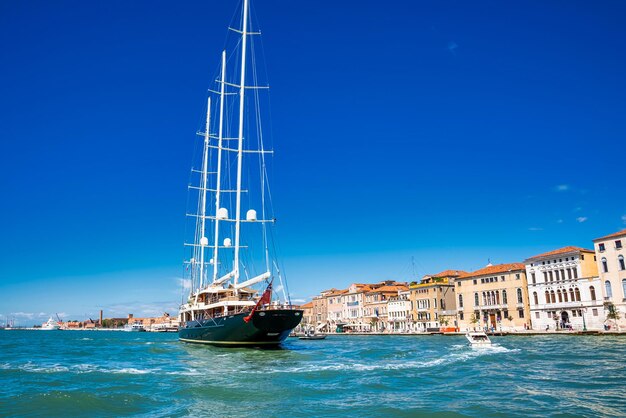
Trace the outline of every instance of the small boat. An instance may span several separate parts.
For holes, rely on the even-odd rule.
[[[53,320],[53,319],[51,316],[48,321],[42,325],[41,330],[60,330],[60,326],[58,322]]]
[[[320,334],[307,334],[297,337],[301,340],[322,340],[326,338],[326,335]]]
[[[471,346],[490,346],[492,343],[487,334],[481,331],[475,332],[469,332],[465,335]]]
[[[124,327],[124,331],[131,332],[145,332],[146,330],[143,325],[143,324],[139,322],[136,322],[132,324],[126,324]]]

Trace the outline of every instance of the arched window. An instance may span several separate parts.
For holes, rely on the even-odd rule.
[[[619,255],[618,258],[618,262],[620,270],[626,270],[626,266],[625,264],[624,257],[621,255]]]
[[[575,291],[575,300],[577,301],[581,301],[581,298],[579,289],[576,286]]]
[[[497,290],[495,294],[496,296],[496,304],[499,305],[500,305],[500,292],[498,291]]]
[[[570,299],[571,301],[575,301],[575,297],[574,292],[572,288],[569,289]]]
[[[612,293],[611,284],[609,280],[605,281],[605,294],[607,298],[612,298]]]
[[[606,273],[608,272],[608,269],[607,260],[604,256],[601,261],[602,265],[603,272]]]
[[[545,294],[546,302],[547,304],[551,303],[550,300],[550,294],[546,289]]]
[[[552,303],[556,303],[555,291],[554,293],[553,289],[550,293],[551,297],[551,301]]]
[[[622,286],[624,298],[626,298],[626,279],[623,279],[622,282]]]
[[[474,296],[474,302],[475,306],[479,306],[479,297],[478,293],[475,293]]]
[[[519,303],[523,303],[523,299],[522,292],[521,288],[518,288],[517,291],[517,302]]]
[[[557,291],[557,295],[559,303],[562,303],[563,302],[561,290],[559,288]]]
[[[507,305],[506,304],[508,303],[507,299],[507,295],[506,290],[503,290],[502,293],[502,298],[503,304]]]
[[[487,305],[488,304],[486,294],[485,292],[482,293],[483,301],[483,305]]]
[[[564,302],[568,302],[568,295],[566,290],[564,288],[563,293]]]
[[[533,297],[535,306],[536,305],[538,305],[538,297],[537,292],[533,292]]]
[[[495,304],[496,304],[496,300],[495,293],[493,290],[491,293],[491,297],[492,305]]]
[[[463,308],[463,296],[461,295],[459,295],[459,307],[462,308]]]
[[[596,296],[595,289],[592,285],[590,288],[590,290],[591,300],[594,301],[596,300]],[[626,296],[626,293],[625,294]]]

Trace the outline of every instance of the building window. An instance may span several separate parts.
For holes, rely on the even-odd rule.
[[[475,285],[477,284],[477,280],[475,278],[473,281],[474,286]]]
[[[604,243],[600,243],[598,246],[600,252],[604,252],[605,250],[605,245]]]
[[[459,314],[459,318],[460,320],[464,320],[464,317],[463,312],[460,312]]]
[[[593,316],[598,316],[598,309],[594,308],[593,310],[592,308],[592,312]]]
[[[538,305],[538,297],[537,292],[533,292],[533,297],[535,306],[536,305]]]
[[[563,293],[564,302],[568,302],[568,295],[566,290],[564,288]]]
[[[536,276],[534,272],[532,272],[531,275],[532,283],[535,284],[536,284]]]
[[[549,271],[549,278],[550,282],[553,282],[553,272],[551,271]]]
[[[556,303],[555,291],[554,293],[553,289],[550,293],[551,299],[551,303]]]
[[[619,255],[618,258],[619,269],[622,270],[626,270],[626,266],[625,264],[624,257],[621,255]]]
[[[534,313],[537,315],[535,315],[538,320],[540,317],[540,311],[539,313],[538,311]]]
[[[546,289],[545,294],[546,304],[549,304],[550,302],[550,294]]]
[[[608,272],[608,269],[607,260],[604,256],[601,261],[602,265],[603,272],[606,273]]]
[[[544,271],[543,274],[543,278],[545,283],[549,282],[548,281],[547,276],[547,272]]]
[[[578,277],[577,268],[574,268],[572,269],[573,273],[574,279],[577,279]]]
[[[622,283],[623,295],[625,299],[626,297],[626,279],[622,279]]]
[[[575,297],[574,292],[572,288],[570,288],[569,291],[570,295],[570,299],[571,301],[575,301]]]
[[[581,299],[580,292],[578,288],[575,288],[575,300],[577,301],[581,301]]]
[[[479,306],[479,297],[478,293],[475,293],[474,296],[474,304],[475,306]]]
[[[506,290],[503,290],[502,292],[502,296],[503,304],[507,304],[508,303],[507,299],[507,295]]]
[[[621,249],[622,247],[622,245],[621,240],[616,240],[615,243],[615,248],[617,249]]]
[[[611,285],[610,281],[606,280],[605,283],[605,292],[606,298],[612,298],[612,292]]]
[[[518,316],[520,319],[524,318],[524,311],[523,309],[519,309],[518,312]]]
[[[567,269],[568,275],[568,279],[570,279],[571,281],[572,277],[572,269],[567,268],[569,269]]]
[[[565,270],[563,269],[559,270],[561,271],[561,278],[564,282],[565,278]]]
[[[590,288],[590,290],[591,300],[594,301],[596,300],[596,296],[595,289],[592,285]]]
[[[519,288],[517,290],[517,302],[519,303],[523,303],[523,299],[522,290],[523,289]]]
[[[559,270],[555,270],[555,275],[556,281],[559,281],[560,277],[559,274]]]
[[[459,307],[462,308],[463,308],[463,299],[462,295],[459,295]]]
[[[520,279],[520,275],[518,272],[516,275],[516,280],[519,280]],[[503,275],[503,279],[504,281],[504,277]]]
[[[558,290],[557,291],[558,302],[561,303],[563,302],[562,298],[562,294],[560,289]]]

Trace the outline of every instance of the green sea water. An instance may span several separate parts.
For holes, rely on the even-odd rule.
[[[321,341],[305,341],[289,338],[281,350],[231,349],[182,344],[174,334],[80,331],[0,331],[0,416],[102,417],[217,416],[285,417],[324,416],[386,417],[391,416],[525,416],[626,416],[626,336],[556,336],[494,337],[494,347],[485,349],[471,349],[463,336],[331,336]]]

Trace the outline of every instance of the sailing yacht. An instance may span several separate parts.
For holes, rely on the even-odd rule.
[[[274,230],[275,221],[272,211],[267,172],[271,151],[262,130],[263,114],[260,107],[268,86],[260,84],[254,53],[254,38],[261,34],[251,29],[249,1],[244,0],[238,28],[227,28],[235,34],[233,53],[229,57],[223,50],[215,88],[209,90],[204,130],[198,133],[202,142],[199,168],[192,168],[189,190],[191,202],[197,210],[187,214],[194,237],[185,244],[187,250],[184,278],[190,289],[187,299],[180,307],[179,339],[184,342],[228,346],[276,346],[283,342],[302,319],[302,311],[291,304],[276,256]],[[234,70],[235,78],[228,78],[227,65],[229,71]]]

